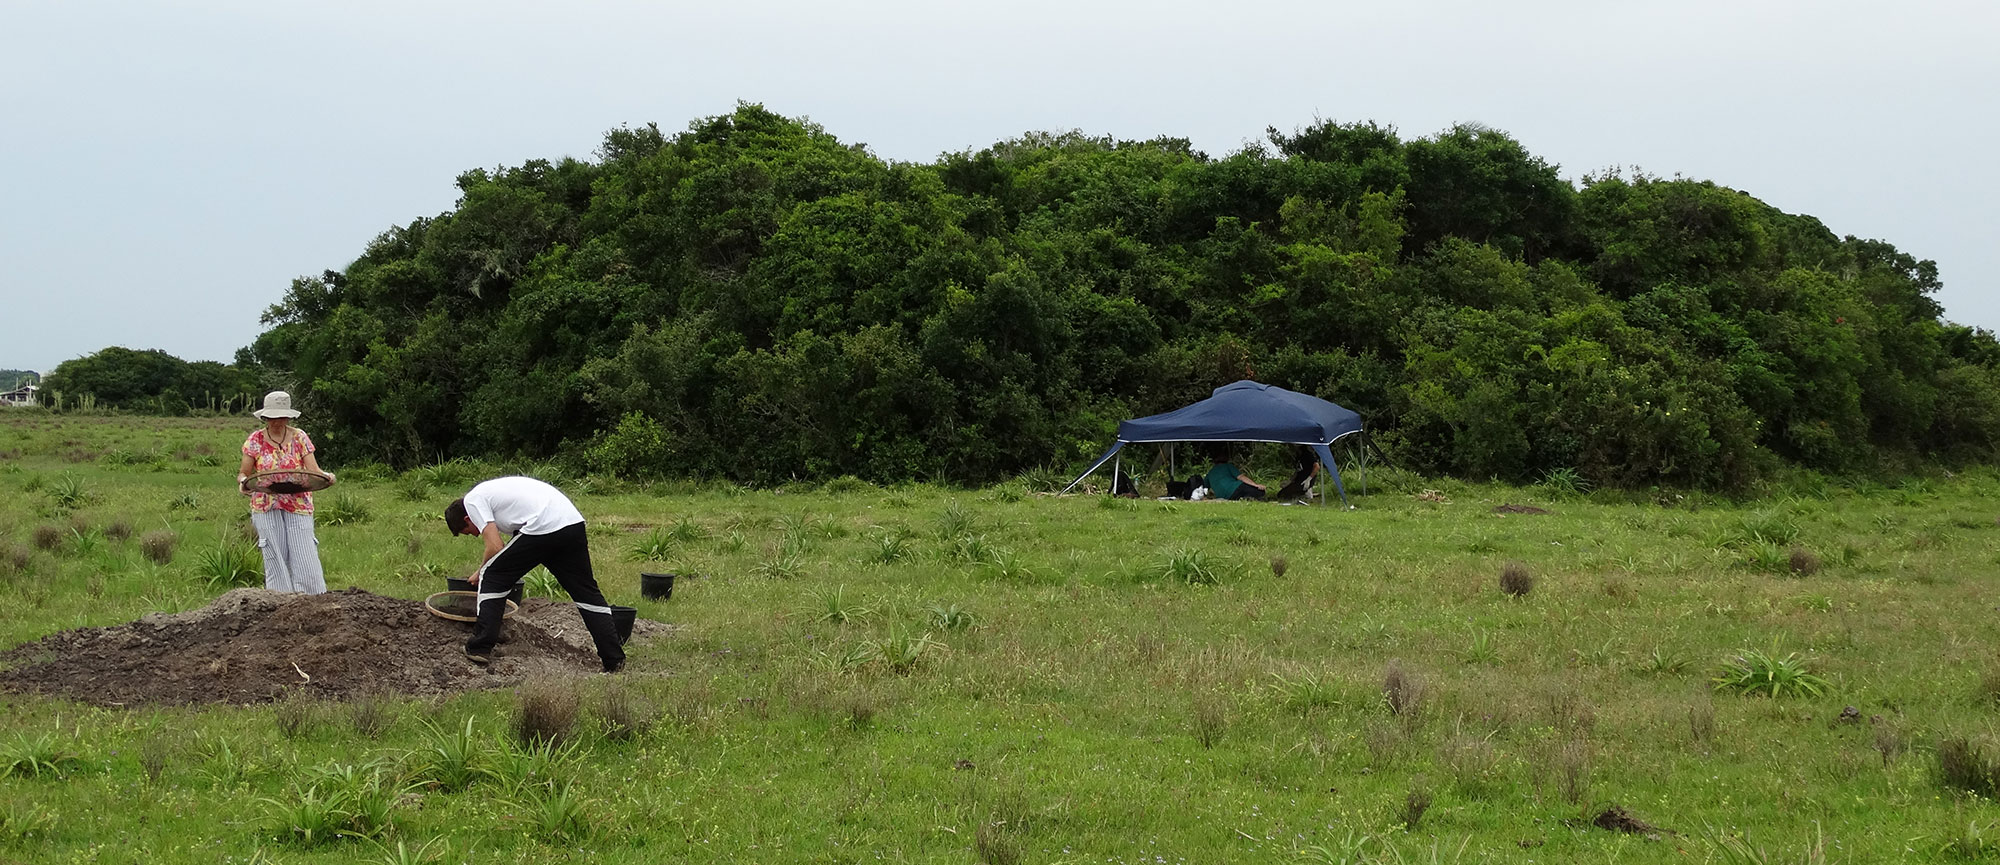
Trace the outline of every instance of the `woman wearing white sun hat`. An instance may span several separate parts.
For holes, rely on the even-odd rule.
[[[314,528],[312,495],[309,491],[285,493],[249,489],[248,477],[259,472],[298,470],[324,475],[330,484],[335,476],[320,469],[315,457],[315,447],[307,433],[291,424],[299,415],[286,391],[272,391],[264,397],[263,407],[252,413],[264,421],[264,427],[249,434],[243,446],[238,479],[239,489],[250,497],[251,514],[264,564],[266,589],[313,594],[326,592]]]

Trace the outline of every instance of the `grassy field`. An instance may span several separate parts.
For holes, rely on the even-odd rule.
[[[110,710],[35,697],[0,696],[0,862],[943,862],[947,863],[1476,862],[1876,862],[2000,860],[2000,616],[2000,475],[1985,470],[1885,485],[1802,479],[1753,501],[1476,485],[1380,473],[1357,509],[1044,496],[1036,478],[970,492],[923,485],[882,489],[851,480],[776,490],[559,478],[589,518],[599,576],[612,598],[680,630],[635,650],[629,672],[444,699]],[[233,480],[237,446],[255,422],[61,416],[0,412],[0,646],[202,605],[257,569]],[[477,544],[445,535],[436,512],[475,480],[508,468],[450,463],[401,474],[347,463],[324,442],[320,459],[343,483],[320,497],[319,532],[329,585],[417,599],[471,566]],[[684,574],[668,602],[640,599],[637,573],[666,568]],[[1540,506],[1550,514],[1495,513],[1501,504]]]

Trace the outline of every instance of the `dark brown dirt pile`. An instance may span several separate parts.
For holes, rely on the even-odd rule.
[[[1529,505],[1502,504],[1493,508],[1492,512],[1498,514],[1519,514],[1542,515],[1553,513],[1551,511],[1541,508]]]
[[[573,606],[533,598],[508,622],[491,666],[482,668],[465,659],[460,651],[473,626],[427,614],[420,601],[379,596],[356,588],[312,597],[240,588],[224,595],[207,607],[179,614],[152,614],[125,625],[64,631],[0,654],[0,690],[58,695],[98,705],[248,703],[271,701],[299,691],[330,700],[373,694],[433,695],[512,685],[532,676],[595,672],[600,666]],[[640,622],[633,639],[667,630],[660,622]]]

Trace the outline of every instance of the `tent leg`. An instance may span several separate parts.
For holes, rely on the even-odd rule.
[[[1114,467],[1112,491],[1112,496],[1115,498],[1118,494],[1118,484],[1120,476],[1122,472],[1122,451],[1114,460]]]

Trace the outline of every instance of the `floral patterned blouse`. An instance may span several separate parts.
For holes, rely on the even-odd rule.
[[[306,455],[314,453],[315,448],[310,438],[303,430],[291,429],[282,448],[266,438],[266,430],[261,428],[248,435],[242,452],[254,460],[254,473],[292,469],[303,469]],[[310,492],[291,494],[252,492],[250,505],[253,511],[261,513],[269,511],[273,507],[296,514],[309,515],[313,513],[313,504]]]

